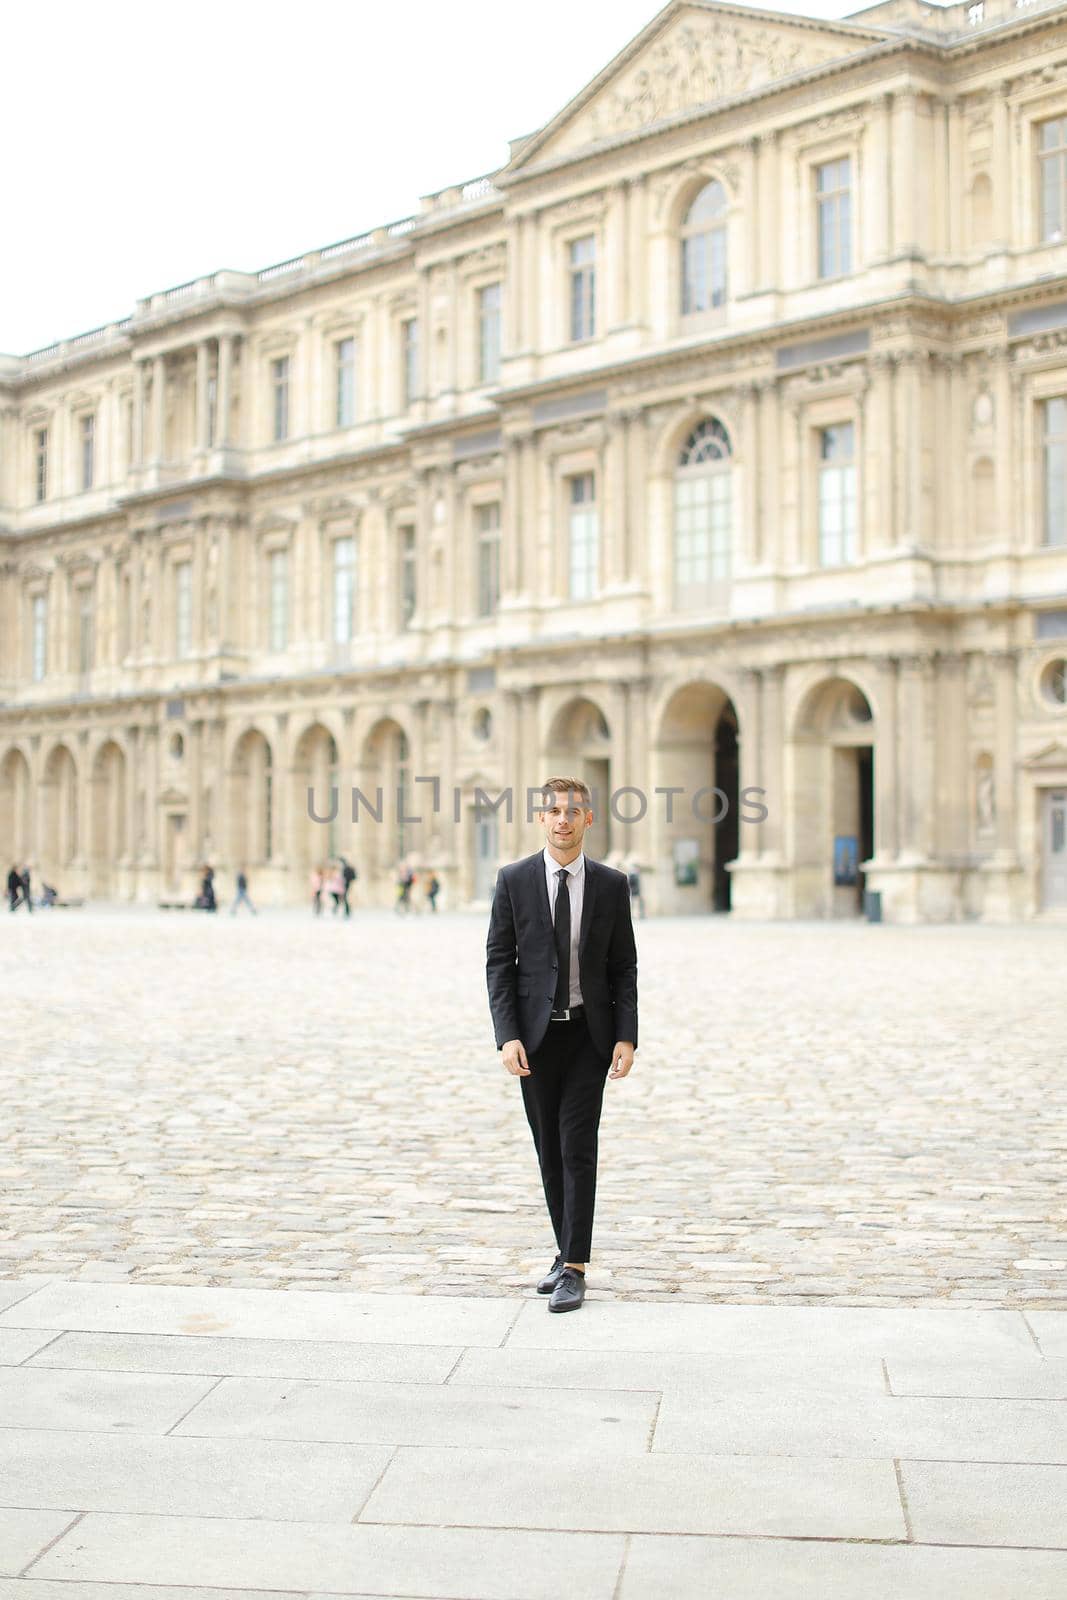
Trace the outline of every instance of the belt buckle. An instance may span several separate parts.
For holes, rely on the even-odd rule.
[[[571,1012],[569,1007],[560,1013],[553,1013],[549,1016],[551,1021],[565,1021],[569,1022],[571,1019]]]

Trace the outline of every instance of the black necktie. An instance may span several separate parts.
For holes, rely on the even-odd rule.
[[[557,1011],[567,1009],[569,1005],[570,985],[570,958],[571,924],[569,886],[569,874],[564,867],[557,872],[557,889],[554,920],[554,933],[558,967],[554,1006]]]

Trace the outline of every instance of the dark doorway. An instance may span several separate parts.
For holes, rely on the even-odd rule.
[[[715,735],[715,786],[721,793],[713,798],[716,803],[715,814],[726,812],[715,826],[714,843],[715,852],[713,891],[713,910],[720,912],[729,911],[731,906],[731,877],[726,864],[737,858],[739,851],[739,780],[738,723],[732,704],[727,703],[720,716]]]
[[[867,746],[857,748],[858,804],[858,859],[861,864],[872,857],[874,853],[873,755],[873,747]],[[859,899],[862,908],[865,888],[865,874],[861,867],[859,874]]]

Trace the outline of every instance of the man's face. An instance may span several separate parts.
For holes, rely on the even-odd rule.
[[[582,798],[574,794],[551,792],[545,798],[552,803],[548,808],[540,810],[538,816],[544,828],[547,842],[563,852],[576,851],[581,845],[584,833],[593,820],[593,811],[587,808]]]

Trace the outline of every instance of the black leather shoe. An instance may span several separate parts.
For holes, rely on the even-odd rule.
[[[563,1260],[561,1255],[557,1255],[549,1272],[537,1285],[537,1293],[542,1294],[551,1294],[556,1287],[563,1269]]]
[[[577,1309],[582,1305],[585,1293],[585,1274],[570,1268],[564,1267],[560,1275],[559,1280],[551,1296],[548,1309],[552,1312],[561,1312]]]

